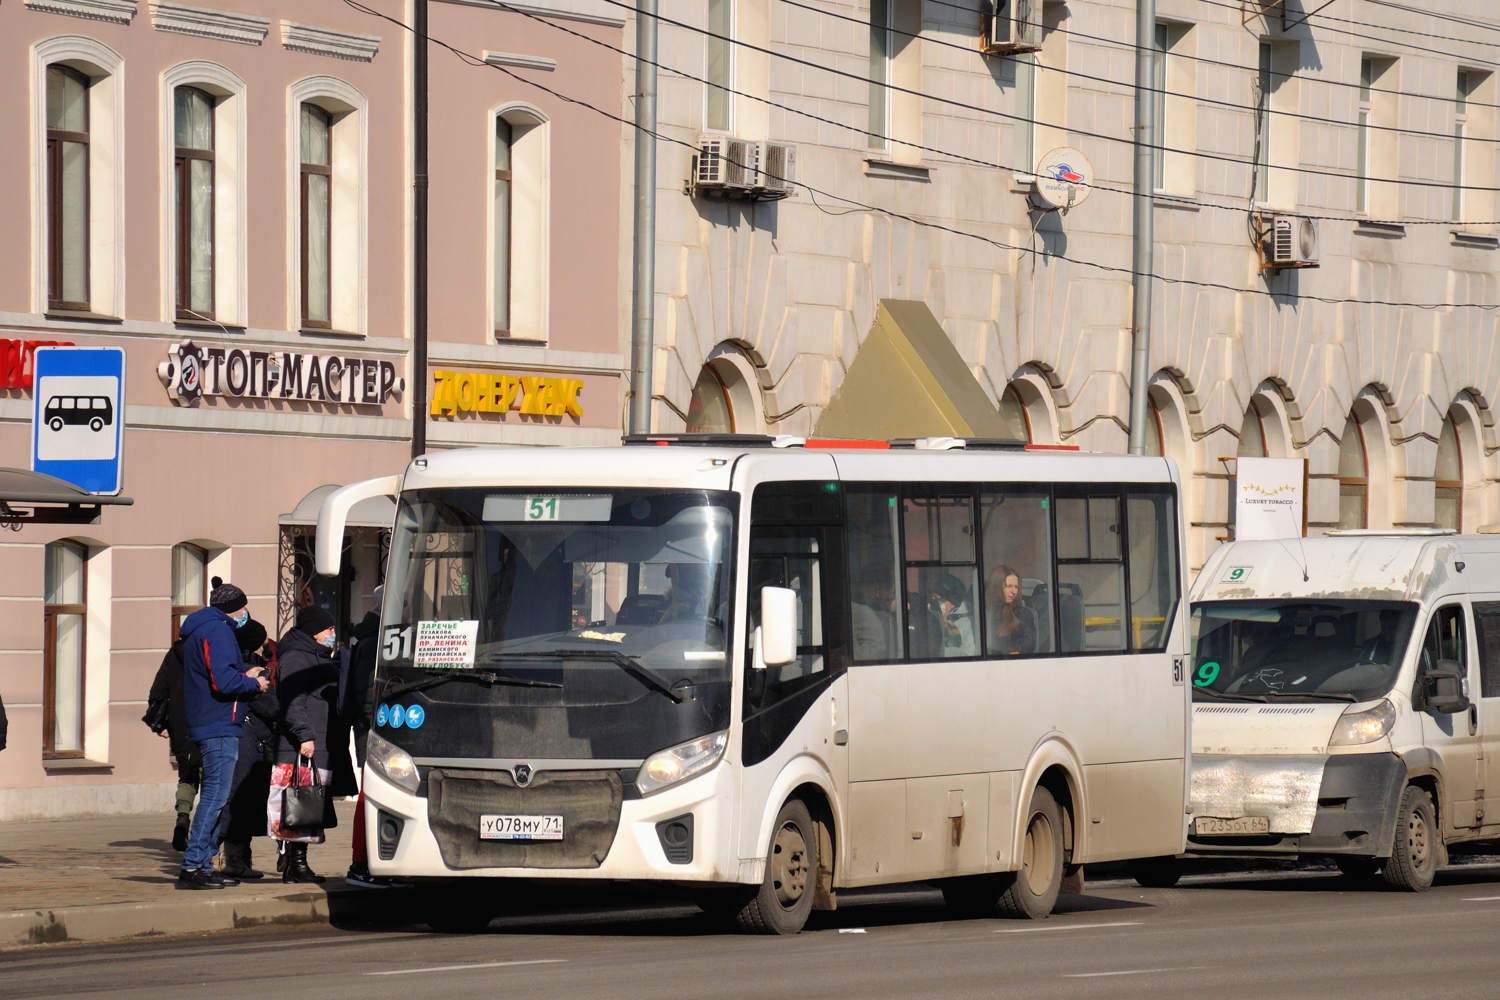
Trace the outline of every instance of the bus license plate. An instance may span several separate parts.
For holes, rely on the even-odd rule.
[[[507,815],[481,815],[479,822],[479,836],[481,840],[513,840],[559,841],[564,839],[563,817],[559,815]]]
[[[1195,833],[1200,836],[1231,836],[1264,835],[1269,833],[1269,818],[1260,816],[1247,816],[1229,819],[1205,817],[1198,817],[1195,821]]]

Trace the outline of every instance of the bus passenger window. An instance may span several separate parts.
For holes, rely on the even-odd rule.
[[[1057,577],[1060,642],[1062,652],[1124,652],[1126,648],[1124,566],[1121,556],[1120,523],[1120,500],[1118,495],[1097,495],[1085,497],[1057,497],[1058,564]]]
[[[985,653],[990,656],[1024,656],[1055,651],[1054,594],[1050,497],[1046,492],[984,493],[979,503],[986,577],[984,605],[986,613]]]
[[[850,618],[854,662],[892,662],[904,659],[900,570],[897,557],[897,497],[892,491],[864,493],[851,490],[847,502],[847,535],[849,574],[851,585]]]
[[[1143,651],[1159,651],[1165,649],[1178,598],[1176,532],[1173,497],[1168,493],[1129,496],[1127,500],[1132,648]]]
[[[903,505],[907,571],[906,588],[910,657],[914,660],[973,657],[979,654],[981,632],[976,597],[979,588],[974,529],[974,498],[970,495],[908,496]]]

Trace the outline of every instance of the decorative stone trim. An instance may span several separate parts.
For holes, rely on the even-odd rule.
[[[28,9],[123,24],[128,24],[138,11],[138,0],[26,0],[25,5]]]
[[[557,63],[555,59],[511,53],[486,51],[484,55],[485,62],[492,66],[532,69],[544,71],[555,71]]]
[[[1352,231],[1358,235],[1389,239],[1397,239],[1404,238],[1406,234],[1406,228],[1403,224],[1363,220],[1357,220]]]
[[[281,20],[282,41],[284,49],[354,61],[371,62],[376,54],[381,40],[380,36],[367,35],[303,24],[287,20]]]
[[[261,45],[269,31],[270,19],[257,16],[160,0],[151,4],[154,29],[250,45]]]
[[[1484,250],[1493,250],[1500,249],[1500,237],[1459,230],[1452,230],[1451,235],[1451,242],[1453,246]]]

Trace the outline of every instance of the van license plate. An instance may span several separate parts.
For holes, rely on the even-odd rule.
[[[1248,816],[1229,819],[1205,817],[1196,818],[1194,826],[1195,834],[1201,836],[1231,836],[1264,835],[1269,833],[1269,818],[1259,816]]]
[[[506,815],[482,815],[479,820],[479,836],[481,840],[493,840],[560,841],[564,839],[563,817],[559,815]]]

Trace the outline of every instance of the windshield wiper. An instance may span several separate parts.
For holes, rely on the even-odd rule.
[[[1355,702],[1359,700],[1351,694],[1336,692],[1331,692],[1270,690],[1264,693],[1272,697],[1290,697],[1349,702]]]
[[[661,693],[678,705],[685,699],[672,689],[672,682],[634,658],[618,651],[593,649],[581,650],[566,649],[562,650],[517,652],[513,653],[491,653],[487,659],[502,657],[578,659],[597,660],[614,663],[649,687]]]
[[[1216,691],[1206,687],[1194,687],[1194,694],[1201,693],[1217,700],[1242,701],[1265,703],[1267,699],[1257,694],[1249,694],[1222,692]]]
[[[446,670],[441,674],[428,676],[420,680],[409,682],[394,689],[384,692],[381,699],[394,698],[409,693],[434,687],[451,680],[461,680],[476,681],[491,686],[499,685],[556,688],[562,688],[561,683],[549,682],[517,677],[498,669],[493,670],[473,671]]]

